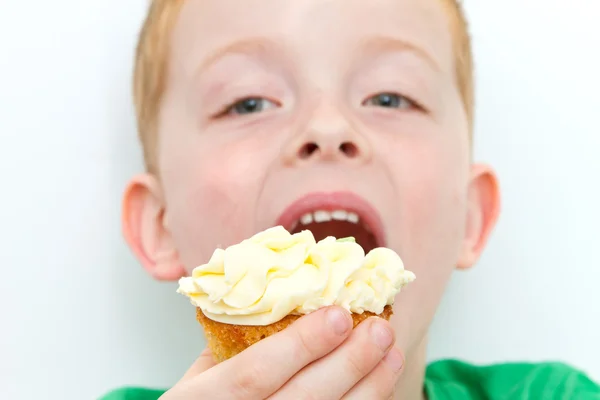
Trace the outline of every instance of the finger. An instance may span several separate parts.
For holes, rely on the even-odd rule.
[[[203,351],[199,357],[186,372],[179,382],[185,381],[202,373],[215,366],[216,364],[213,358],[212,353],[208,347],[203,350]]]
[[[264,399],[279,389],[293,376],[308,364],[328,354],[342,343],[352,333],[352,320],[348,312],[338,307],[330,307],[310,314],[299,319],[288,328],[257,343],[236,356],[212,368],[202,375],[198,384],[204,386],[209,381],[210,393],[203,392],[203,397],[213,399]]]
[[[404,358],[401,352],[396,348],[392,348],[381,362],[377,366],[374,370],[349,391],[343,398],[345,400],[382,399],[388,399],[393,398],[394,391],[397,381],[403,370]]]
[[[327,356],[315,362],[295,376],[272,399],[284,399],[295,398],[294,393],[305,393],[310,399],[323,399],[340,398],[374,369],[380,362],[394,343],[394,334],[388,322],[380,318],[371,318],[360,324],[346,341]]]

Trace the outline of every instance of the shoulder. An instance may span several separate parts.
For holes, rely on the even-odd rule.
[[[157,400],[164,394],[165,390],[159,390],[131,387],[121,388],[110,392],[103,396],[98,399],[100,400]]]
[[[433,363],[428,367],[426,377],[426,390],[430,395],[431,400],[448,398],[459,395],[465,398],[479,398],[502,399],[522,398],[553,399],[558,395],[562,398],[600,399],[600,386],[594,382],[583,372],[563,363],[510,363],[482,366],[474,365],[454,360],[444,360]]]

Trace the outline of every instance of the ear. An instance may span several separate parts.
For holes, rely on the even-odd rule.
[[[494,172],[489,166],[478,164],[472,166],[467,201],[467,216],[465,234],[459,260],[457,265],[458,269],[467,269],[473,266],[479,258],[496,223],[500,210],[500,193],[498,180]]]
[[[185,270],[180,262],[177,251],[166,222],[165,204],[161,186],[159,182],[153,175],[143,174],[132,179],[129,183],[124,194],[122,208],[122,231],[127,243],[146,271],[155,279],[162,281],[174,281],[185,275]]]

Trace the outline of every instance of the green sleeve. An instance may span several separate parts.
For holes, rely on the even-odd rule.
[[[98,400],[157,400],[163,395],[165,391],[139,388],[123,388],[111,392],[103,396]]]
[[[456,399],[467,400],[567,400],[600,400],[600,386],[582,372],[564,364],[558,363],[535,364],[519,363],[512,363],[487,366],[477,366],[457,361],[447,360],[437,362],[430,365],[427,370],[425,382],[425,390],[428,400],[452,400]],[[165,391],[139,388],[124,388],[111,392],[98,400],[157,400],[163,395]]]
[[[457,361],[448,360],[434,363],[428,367],[425,383],[425,390],[429,400],[463,399],[468,400],[485,399],[514,400],[527,399],[545,400],[555,399],[600,400],[600,386],[594,382],[582,372],[562,363],[544,363],[540,364],[512,363],[480,367]]]

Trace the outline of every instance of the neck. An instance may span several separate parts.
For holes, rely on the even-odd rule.
[[[426,362],[427,338],[425,338],[411,353],[406,355],[405,366],[402,374],[397,383],[394,399],[397,400],[425,400],[426,398],[424,391],[424,381],[426,369]]]

